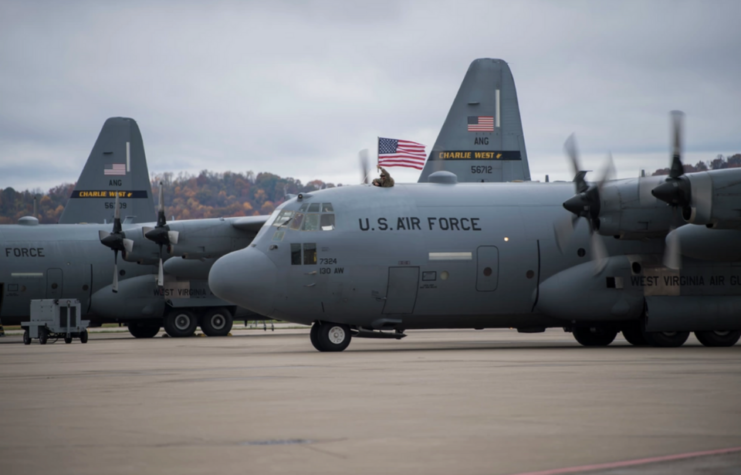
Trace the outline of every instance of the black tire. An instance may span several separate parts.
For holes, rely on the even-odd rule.
[[[82,344],[83,344],[87,343],[88,339],[88,335],[89,336],[87,331],[86,329],[81,332],[80,331],[79,337]]]
[[[198,325],[198,322],[196,317],[192,311],[184,309],[173,309],[167,313],[164,319],[164,326],[165,330],[170,337],[176,338],[189,337],[193,335]]]
[[[615,338],[617,334],[616,330],[609,329],[598,327],[578,327],[573,330],[574,337],[580,344],[586,347],[601,347],[608,346]]]
[[[129,322],[127,325],[128,329],[132,336],[136,338],[152,338],[157,335],[160,329],[160,325],[155,323],[147,322]]]
[[[324,352],[339,352],[345,350],[349,345],[352,336],[348,325],[325,322],[320,323],[313,324],[318,327],[315,339],[317,341],[314,345],[317,350]]]
[[[695,335],[702,345],[709,347],[730,347],[735,345],[741,337],[741,331],[704,331],[700,332],[696,331]]]
[[[46,327],[39,327],[38,330],[39,343],[42,345],[46,344],[48,340],[48,331]]]
[[[72,337],[70,336],[65,336],[64,339],[65,344],[71,344],[72,342]]]
[[[210,337],[221,336],[227,336],[231,330],[233,325],[233,318],[229,309],[223,308],[215,308],[207,310],[200,318],[200,326],[204,334]]]
[[[317,337],[318,332],[320,324],[317,322],[312,325],[310,332],[310,340],[312,344],[317,350],[322,351],[318,345],[319,345]]]
[[[642,324],[639,322],[634,322],[622,328],[622,332],[623,336],[631,345],[639,347],[644,347],[649,345],[644,335],[642,328]]]
[[[686,342],[689,336],[689,332],[644,332],[644,336],[649,345],[655,347],[680,347]]]
[[[29,331],[27,328],[24,332],[23,337],[23,341],[24,345],[30,345],[32,340],[31,340]]]

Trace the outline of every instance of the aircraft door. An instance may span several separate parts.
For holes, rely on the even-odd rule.
[[[54,299],[61,298],[63,289],[63,274],[61,269],[56,268],[52,268],[47,270],[47,277],[46,298],[50,299]]]
[[[485,292],[491,292],[497,289],[498,284],[499,262],[499,251],[497,247],[493,246],[480,246],[477,250],[477,274],[476,287],[478,291]]]
[[[413,313],[417,297],[419,274],[419,267],[390,267],[386,299],[383,311],[384,314],[409,314]]]

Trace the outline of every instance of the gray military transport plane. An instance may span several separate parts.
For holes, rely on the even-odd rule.
[[[206,283],[208,271],[215,258],[248,245],[267,217],[257,217],[191,220],[166,223],[160,194],[160,212],[156,218],[142,139],[136,121],[126,118],[110,118],[105,123],[58,225],[40,225],[34,217],[21,218],[19,225],[0,225],[0,317],[3,324],[16,324],[28,318],[31,299],[52,298],[78,298],[87,319],[99,322],[125,322],[134,337],[152,337],[164,326],[169,336],[191,336],[199,324],[206,335],[215,336],[229,334],[237,308],[213,296]]]
[[[425,183],[397,185],[393,187],[351,186],[301,194],[281,205],[247,248],[221,257],[210,270],[209,285],[217,296],[266,316],[311,325],[310,340],[319,351],[343,351],[354,337],[402,339],[407,329],[512,327],[521,332],[540,332],[552,326],[572,331],[578,342],[586,346],[608,346],[620,330],[632,345],[681,346],[692,331],[705,346],[733,346],[741,335],[741,253],[734,247],[741,237],[741,200],[741,168],[684,175],[681,160],[681,116],[675,113],[672,167],[670,176],[611,180],[608,166],[595,183],[585,182],[585,172],[579,166],[573,139],[566,144],[575,173],[574,183],[462,183],[447,167],[451,165],[469,179],[476,169],[460,168],[456,160],[470,160],[466,167],[493,167],[520,150],[524,142],[496,142],[497,126],[475,127],[482,117],[497,117],[496,104],[479,100],[487,96],[470,95],[462,88],[455,100],[464,99],[459,111],[474,119],[446,121],[446,127],[456,128],[461,150],[446,149],[447,155],[431,156],[428,162],[443,169],[429,174]],[[466,79],[483,69],[487,60],[473,61]],[[493,151],[486,143],[503,147]]]

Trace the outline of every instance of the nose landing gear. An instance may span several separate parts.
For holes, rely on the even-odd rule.
[[[310,332],[310,338],[313,345],[319,352],[337,352],[345,350],[349,346],[351,338],[351,333],[348,325],[317,321],[313,325]]]

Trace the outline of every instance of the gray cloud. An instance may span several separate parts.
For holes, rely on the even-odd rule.
[[[687,113],[686,148],[696,156],[711,158],[718,153],[741,152],[741,130],[738,47],[741,37],[735,21],[741,17],[741,4],[737,2],[643,2],[290,2],[123,2],[5,2],[0,7],[0,187],[44,187],[76,179],[105,118],[113,116],[135,117],[142,131],[151,171],[245,170],[266,171],[307,180],[315,178],[350,183],[358,181],[356,154],[360,148],[372,148],[378,135],[412,139],[432,146],[470,61],[478,57],[499,57],[508,61],[515,77],[533,176],[569,174],[560,150],[567,135],[576,131],[588,167],[596,167],[599,159],[612,149],[621,175],[634,176],[638,168],[655,169],[668,163],[668,111],[679,108]],[[399,171],[394,174],[405,181],[416,181],[415,171]]]

